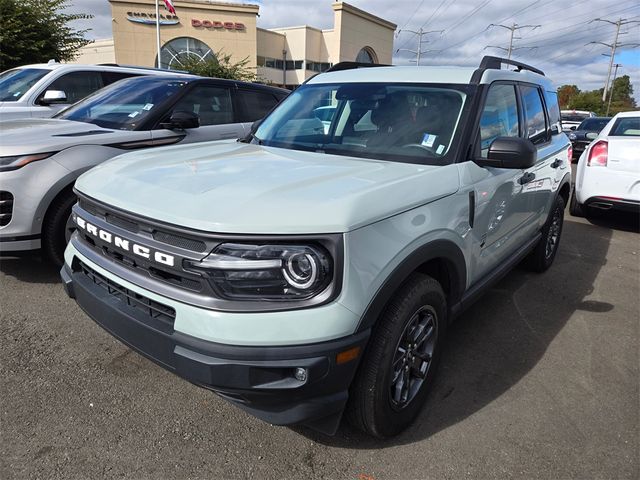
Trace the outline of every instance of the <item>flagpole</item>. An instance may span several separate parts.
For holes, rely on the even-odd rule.
[[[162,68],[161,63],[161,52],[160,31],[160,27],[159,4],[159,0],[155,0],[155,4],[156,26],[156,36],[157,50],[157,54],[158,68]]]

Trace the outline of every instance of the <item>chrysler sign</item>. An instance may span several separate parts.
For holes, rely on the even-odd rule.
[[[156,25],[156,18],[155,13],[135,12],[127,12],[127,20],[135,23],[148,24]],[[160,19],[159,21],[160,25],[175,25],[180,23],[179,18],[175,15],[169,14],[165,15],[160,13]]]

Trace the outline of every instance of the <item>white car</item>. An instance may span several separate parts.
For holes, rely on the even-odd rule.
[[[582,121],[588,118],[591,118],[596,116],[594,112],[589,111],[571,110],[562,110],[561,113],[562,130],[566,133],[576,130]]]
[[[118,66],[114,65],[94,65],[62,64],[51,61],[46,64],[27,65],[5,71],[0,74],[0,120],[12,120],[26,118],[49,118],[64,108],[79,101],[94,92],[116,81],[133,76],[167,73],[161,70]]]
[[[615,209],[640,212],[640,111],[620,113],[613,117],[598,135],[587,134],[593,141],[582,154],[578,162],[575,185],[570,204],[570,213],[575,216],[584,216],[588,207],[603,210]]]

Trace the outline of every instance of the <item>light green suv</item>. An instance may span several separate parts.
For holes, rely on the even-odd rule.
[[[564,207],[570,192],[570,143],[561,130],[555,87],[541,72],[527,65],[486,56],[479,68],[389,67],[360,68],[355,64],[339,64],[298,88],[241,142],[190,144],[127,154],[102,164],[79,178],[75,186],[79,201],[72,211],[77,230],[67,248],[62,276],[67,293],[101,326],[135,350],[187,380],[214,391],[259,418],[278,425],[303,424],[329,434],[335,432],[344,413],[353,424],[376,437],[393,436],[408,426],[419,412],[431,388],[448,323],[489,286],[524,258],[532,269],[543,272],[553,263],[561,236]],[[515,71],[500,69],[504,63],[516,67]]]

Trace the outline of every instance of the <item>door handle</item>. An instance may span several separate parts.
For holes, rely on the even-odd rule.
[[[560,159],[555,159],[554,162],[553,162],[550,164],[551,168],[555,168],[553,169],[560,167],[563,163],[564,162]]]
[[[535,175],[535,174],[531,172],[527,172],[517,181],[522,185],[524,185],[534,180],[536,176]]]

